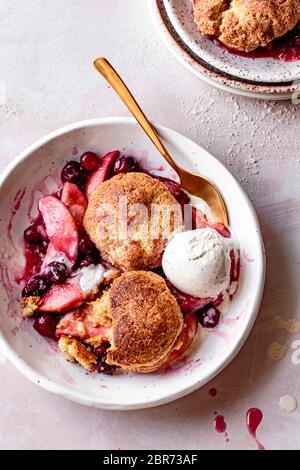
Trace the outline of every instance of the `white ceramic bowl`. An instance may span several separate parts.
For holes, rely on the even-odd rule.
[[[170,152],[180,164],[210,178],[221,190],[227,205],[232,229],[238,238],[241,250],[241,270],[240,287],[230,306],[230,311],[217,328],[208,332],[202,339],[198,338],[188,358],[180,362],[170,370],[147,375],[121,374],[110,376],[86,373],[81,367],[66,362],[57,350],[56,343],[40,336],[34,331],[31,321],[21,319],[19,301],[21,288],[14,280],[23,261],[21,246],[22,233],[28,222],[28,208],[32,202],[31,194],[34,187],[38,196],[42,190],[49,190],[53,180],[49,175],[56,175],[63,165],[76,151],[93,150],[103,153],[117,148],[138,158],[148,159],[152,166],[159,167],[164,161],[133,119],[127,118],[108,118],[80,122],[55,131],[23,151],[6,169],[0,179],[0,223],[2,238],[1,242],[0,291],[1,306],[0,327],[0,344],[3,351],[14,365],[28,378],[45,389],[85,405],[108,409],[132,409],[149,407],[169,402],[185,395],[205,384],[223,369],[235,356],[245,341],[254,323],[259,307],[263,290],[265,271],[265,258],[259,225],[254,209],[238,183],[224,166],[200,146],[172,130],[158,125],[158,130]]]

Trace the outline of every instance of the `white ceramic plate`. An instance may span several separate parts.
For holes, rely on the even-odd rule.
[[[192,10],[192,4],[191,0],[163,0],[166,11],[172,24],[179,35],[187,45],[196,55],[216,69],[222,72],[241,79],[261,83],[259,84],[291,82],[300,78],[300,61],[290,62],[285,62],[270,58],[251,59],[232,54],[216,45],[210,40],[202,35],[199,31],[193,19]]]
[[[164,0],[148,0],[148,3],[153,21],[159,35],[168,49],[178,61],[197,77],[215,87],[224,91],[256,99],[273,100],[285,100],[293,98],[297,99],[300,91],[300,80],[290,83],[282,83],[278,84],[272,83],[266,84],[244,80],[222,72],[209,64],[192,51],[190,47],[185,43],[175,29],[168,15],[164,4]]]
[[[15,283],[15,278],[24,260],[20,243],[24,229],[28,222],[27,217],[28,209],[32,202],[32,188],[39,192],[52,186],[52,177],[76,151],[93,150],[103,153],[117,148],[140,159],[148,159],[152,166],[159,167],[164,161],[133,119],[127,118],[107,118],[76,123],[48,135],[22,152],[6,169],[0,179],[0,226],[2,237],[1,243],[0,296],[1,307],[0,322],[0,342],[1,348],[14,365],[28,378],[45,389],[86,405],[107,409],[132,409],[149,407],[169,402],[185,395],[205,384],[223,369],[235,356],[245,341],[255,321],[262,295],[265,271],[265,258],[259,225],[254,209],[238,183],[224,166],[200,146],[176,132],[161,126],[157,128],[167,147],[179,163],[210,178],[221,190],[228,208],[231,226],[238,239],[241,250],[241,270],[240,287],[231,304],[228,314],[217,328],[208,332],[201,341],[197,340],[187,360],[179,362],[172,370],[147,375],[129,374],[118,374],[112,377],[101,374],[88,374],[78,365],[67,363],[58,351],[55,343],[40,336],[34,331],[31,321],[21,319],[19,301],[21,287]]]

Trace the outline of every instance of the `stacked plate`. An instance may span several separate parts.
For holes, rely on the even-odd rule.
[[[256,98],[272,100],[281,100],[294,98],[298,100],[300,93],[300,61],[286,62],[271,58],[251,58],[235,55],[220,47],[200,33],[194,22],[192,14],[191,0],[149,0],[152,16],[158,31],[163,41],[175,57],[196,76],[218,88],[237,94]]]

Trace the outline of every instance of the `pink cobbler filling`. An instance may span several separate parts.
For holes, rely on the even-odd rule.
[[[291,31],[282,37],[276,39],[268,46],[264,47],[260,47],[255,50],[251,52],[246,52],[238,51],[234,49],[227,46],[217,39],[214,38],[213,41],[215,44],[233,54],[244,57],[253,59],[262,58],[273,58],[282,61],[287,62],[291,62],[300,60],[300,23],[298,26]]]

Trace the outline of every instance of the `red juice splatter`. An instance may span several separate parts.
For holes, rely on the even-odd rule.
[[[210,388],[208,392],[211,397],[215,397],[217,394],[217,390],[214,388]]]
[[[226,431],[227,427],[224,417],[224,416],[221,415],[217,415],[214,420],[214,424],[215,430],[219,433],[223,433]]]
[[[254,439],[257,445],[259,450],[265,450],[264,446],[259,442],[256,436],[256,433],[257,429],[261,422],[263,417],[263,414],[261,410],[257,408],[250,408],[247,412],[247,427],[250,434]]]

